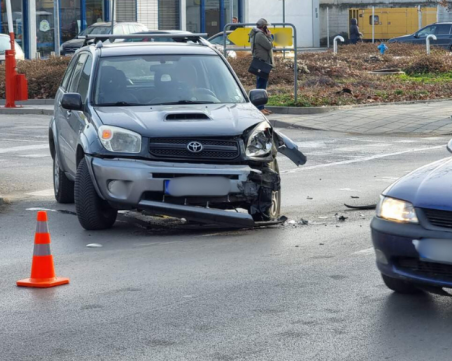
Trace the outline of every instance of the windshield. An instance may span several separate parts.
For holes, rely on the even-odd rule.
[[[98,26],[94,27],[89,27],[82,31],[79,35],[88,35],[92,34],[93,35],[106,34],[110,34],[111,32],[111,27],[105,26]]]
[[[132,105],[196,104],[241,103],[246,102],[240,87],[229,70],[220,57],[215,56],[147,55],[145,56],[137,56],[115,57],[101,59],[94,97],[94,104],[99,105],[120,105],[124,106]]]
[[[10,38],[8,37],[0,36],[0,52],[2,55],[5,51],[10,49]]]

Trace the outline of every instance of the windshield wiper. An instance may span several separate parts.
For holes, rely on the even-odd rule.
[[[96,104],[96,106],[142,106],[146,104],[136,103],[131,103],[123,101],[121,101],[117,102]]]
[[[171,102],[160,103],[152,104],[148,104],[151,105],[170,105],[187,104],[215,104],[215,102],[211,101],[199,101],[183,100],[179,100],[181,101]]]

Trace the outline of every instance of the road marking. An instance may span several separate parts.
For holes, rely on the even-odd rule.
[[[7,153],[23,151],[28,150],[47,149],[49,148],[48,144],[43,144],[39,145],[34,145],[22,146],[7,148],[0,148],[0,154]]]
[[[30,141],[29,139],[25,140],[26,139],[21,139],[5,138],[1,138],[0,141],[5,141],[10,142],[8,141],[17,142],[25,142],[29,143]],[[33,140],[33,142],[48,143],[48,141],[46,140],[41,140],[43,141],[37,140]]]
[[[39,208],[28,208],[25,210],[30,211],[46,211],[55,212],[57,211],[53,209],[41,208],[37,207]]]
[[[353,253],[351,254],[358,255],[369,255],[373,254],[374,250],[374,248],[372,247],[367,249],[361,250]]]
[[[413,149],[409,150],[391,153],[386,154],[382,154],[366,157],[337,162],[331,163],[321,164],[313,166],[307,167],[302,167],[294,169],[280,172],[284,174],[293,173],[309,170],[328,167],[358,163],[370,161],[383,158],[395,156],[408,153],[419,152],[445,148],[444,144],[439,146]]]
[[[26,193],[27,195],[36,196],[42,196],[47,197],[54,196],[54,190],[52,187],[51,189],[47,189],[45,190],[28,193]]]
[[[23,155],[19,155],[19,157],[30,158],[34,158],[49,157],[52,155],[45,153],[43,154],[33,154]]]

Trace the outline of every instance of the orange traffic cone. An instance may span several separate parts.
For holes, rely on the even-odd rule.
[[[68,278],[56,277],[54,267],[53,258],[50,251],[50,244],[51,242],[47,224],[47,213],[44,211],[39,211],[37,215],[37,228],[35,236],[33,260],[32,261],[31,277],[30,278],[17,281],[17,286],[31,287],[46,288],[70,283]]]

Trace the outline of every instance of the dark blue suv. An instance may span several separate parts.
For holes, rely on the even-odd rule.
[[[431,34],[435,35],[438,39],[436,40],[431,39],[430,44],[432,45],[439,46],[452,51],[452,35],[451,30],[452,26],[452,22],[444,22],[442,23],[435,23],[425,27],[413,34],[409,35],[402,36],[390,39],[387,43],[408,43],[422,45],[426,45],[426,37]]]

